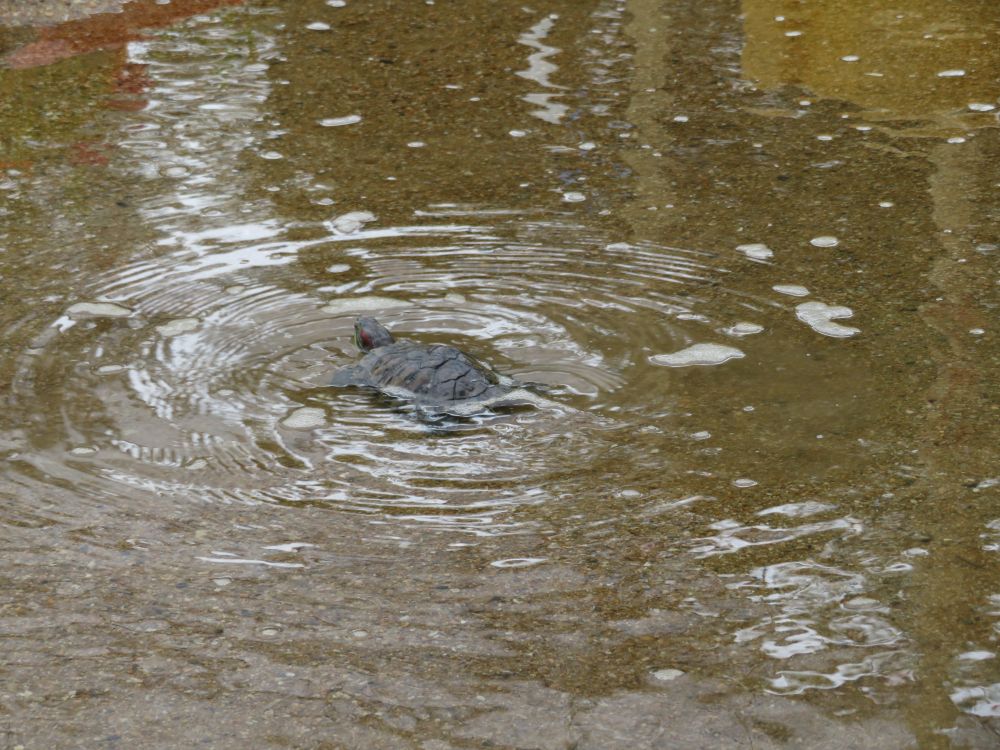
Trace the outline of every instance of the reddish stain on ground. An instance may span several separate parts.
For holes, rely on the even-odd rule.
[[[152,0],[138,0],[124,4],[120,13],[100,14],[79,20],[39,29],[38,40],[9,53],[3,60],[10,68],[20,69],[48,65],[67,58],[94,51],[121,48],[128,42],[141,39],[140,29],[165,27],[187,17],[221,7],[240,5],[244,0],[173,0],[169,4],[161,5]]]

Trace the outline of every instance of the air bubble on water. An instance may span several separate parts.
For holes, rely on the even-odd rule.
[[[323,409],[312,407],[302,407],[295,410],[290,414],[281,420],[281,425],[287,428],[304,430],[313,429],[322,426],[326,423],[326,416]]]
[[[321,308],[321,311],[337,315],[347,312],[362,311],[377,311],[412,306],[413,302],[392,298],[373,295],[363,297],[338,299],[331,301]]]
[[[351,266],[347,264],[341,264],[333,264],[327,267],[326,270],[327,273],[338,274],[346,272],[351,270]]]
[[[773,290],[782,294],[795,297],[801,297],[808,296],[810,293],[809,289],[801,285],[789,284],[781,284],[772,286]]]
[[[956,690],[950,694],[951,701],[963,712],[975,716],[993,718],[1000,718],[1000,682],[988,685],[963,688]]]
[[[242,293],[246,289],[246,285],[231,285],[233,286],[226,287],[224,291],[228,294],[232,295],[236,295]]]
[[[963,653],[958,656],[959,660],[970,661],[982,661],[996,658],[996,654],[994,652],[983,650],[976,650]]]
[[[652,672],[652,678],[658,681],[665,682],[674,680],[684,675],[686,673],[677,669],[668,668],[664,669],[660,669]]]
[[[370,223],[376,220],[376,216],[372,213],[367,211],[353,211],[341,215],[328,222],[329,228],[335,232],[343,234],[350,234],[356,232],[362,228],[366,223]]]
[[[200,326],[200,321],[195,318],[183,318],[176,319],[156,327],[157,332],[166,337],[178,335],[196,330]]]
[[[509,131],[509,136],[516,138],[520,138],[526,136],[527,132],[523,130],[517,129],[513,129]]]
[[[82,302],[70,306],[66,311],[66,315],[73,319],[99,318],[103,317],[110,318],[118,318],[127,317],[131,315],[133,311],[123,306],[112,303],[102,302]]]
[[[491,566],[499,568],[516,568],[533,566],[543,562],[548,559],[543,557],[536,558],[525,557],[521,558],[513,558],[497,560],[490,563]]]
[[[221,577],[219,578],[213,578],[212,580],[215,585],[219,587],[224,587],[229,585],[233,580],[229,578]]]
[[[979,328],[973,328],[968,331],[972,335],[979,336],[985,334],[985,329]]]
[[[696,431],[698,432],[691,433],[689,437],[693,440],[698,441],[703,441],[711,438],[711,434],[708,430]]]
[[[764,326],[756,323],[748,322],[739,322],[731,326],[722,330],[723,333],[732,336],[740,337],[758,334],[765,330]]]
[[[872,130],[872,126],[868,125],[859,125],[855,126],[856,130],[863,132],[871,131]]]
[[[97,453],[97,449],[93,447],[77,447],[70,450],[69,452],[74,455],[92,455]]]
[[[303,542],[291,542],[287,543],[274,545],[268,545],[263,547],[264,549],[285,552],[294,552],[306,548],[314,547],[317,545]]]
[[[593,142],[587,141],[579,144],[578,148],[583,151],[589,151],[593,150],[597,148],[597,145]]]
[[[817,501],[804,501],[795,503],[788,503],[770,507],[760,511],[755,515],[762,516],[776,514],[794,518],[805,517],[833,510],[835,506],[831,504]]]
[[[331,7],[338,8],[342,8],[347,6],[346,0],[326,0],[326,4]]]
[[[586,201],[586,195],[582,193],[578,192],[568,192],[563,194],[563,201],[572,203]]]
[[[850,337],[860,333],[860,329],[835,323],[832,320],[853,317],[853,311],[847,306],[832,306],[822,302],[812,301],[799,304],[796,308],[796,317],[815,331],[826,336],[841,338]]]
[[[337,127],[355,124],[362,121],[362,116],[357,114],[353,114],[340,117],[326,118],[318,120],[318,124],[323,127]]]
[[[262,628],[260,632],[262,636],[268,637],[272,637],[277,635],[280,631],[280,627],[266,627]]]
[[[762,243],[749,243],[738,245],[735,249],[743,254],[748,258],[755,260],[766,260],[772,258],[774,254],[772,250],[766,245]]]
[[[890,208],[895,206],[895,204],[891,201],[881,201],[878,203],[879,207],[886,208]]]
[[[930,554],[926,549],[918,547],[913,547],[915,548],[910,548],[904,551],[903,554],[908,557],[913,557],[926,556]]]
[[[859,597],[854,597],[844,602],[843,607],[850,610],[866,610],[879,608],[880,604],[878,600],[870,597],[858,596]]]
[[[955,136],[947,138],[947,143],[952,144],[960,144],[966,142],[966,138],[959,136]]]
[[[963,69],[949,69],[937,73],[938,77],[946,78],[961,77],[965,75],[966,71]]]
[[[996,108],[994,104],[986,103],[974,102],[968,104],[968,109],[972,111],[979,112],[990,112]]]
[[[703,343],[693,345],[673,353],[649,356],[649,361],[653,364],[670,367],[705,366],[720,365],[730,360],[744,358],[745,354],[737,348],[719,344]]]
[[[816,247],[827,248],[834,247],[839,244],[839,240],[833,236],[819,236],[811,239],[810,244]]]
[[[740,478],[733,480],[732,485],[739,488],[748,488],[756,486],[759,484],[757,481],[747,478]]]
[[[422,141],[412,141],[407,143],[407,146],[414,149],[426,147],[426,143]]]
[[[796,37],[800,36],[804,33],[803,32],[798,30],[791,30],[793,31],[788,31],[783,34],[787,37]]]
[[[97,368],[97,372],[101,374],[112,374],[124,371],[126,367],[122,365],[104,365]]]
[[[689,121],[689,117],[686,115],[677,115],[673,117],[673,122],[684,123]]]
[[[845,62],[856,62],[860,60],[859,56],[855,54],[850,54],[848,55],[843,55],[840,59]]]
[[[834,136],[826,134],[822,134],[815,137],[817,140],[826,142],[834,140]]]
[[[306,28],[310,30],[319,31],[327,31],[331,29],[330,25],[324,22],[320,21],[315,21],[307,24]]]
[[[259,153],[260,157],[266,160],[279,160],[283,158],[283,155],[279,152],[271,150],[272,151],[266,151]]]

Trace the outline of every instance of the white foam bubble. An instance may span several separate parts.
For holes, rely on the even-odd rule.
[[[351,266],[347,264],[334,264],[326,268],[327,273],[337,274],[346,272],[351,270]]]
[[[937,73],[937,76],[943,78],[960,77],[964,76],[966,72],[964,69],[949,69]]]
[[[746,356],[742,351],[734,347],[724,345],[707,343],[693,345],[673,353],[656,355],[649,357],[649,361],[654,364],[670,367],[703,366],[709,366],[718,365],[733,359],[739,359]]]
[[[837,246],[839,242],[838,238],[831,236],[819,236],[811,239],[810,244],[816,247],[828,248]]]
[[[498,560],[491,562],[491,566],[499,568],[513,568],[533,566],[545,561],[547,558],[526,558],[514,558]]]
[[[319,21],[311,22],[305,27],[310,30],[321,31],[327,31],[331,28],[329,24]]]
[[[581,202],[586,200],[586,195],[580,192],[568,192],[563,194],[563,202]]]
[[[979,112],[989,112],[995,109],[995,105],[988,103],[973,102],[968,104],[968,109],[972,111]]]
[[[100,317],[116,318],[127,317],[132,314],[132,310],[123,306],[117,305],[112,303],[98,302],[83,302],[74,304],[67,309],[66,314],[73,319]]]
[[[765,330],[763,325],[750,322],[739,322],[723,330],[724,333],[731,336],[742,337],[757,334]]]
[[[970,661],[982,661],[996,658],[996,654],[994,652],[982,650],[977,650],[975,651],[971,651],[960,654],[958,658],[961,660]]]
[[[323,127],[339,127],[358,123],[362,121],[362,116],[357,114],[354,114],[345,116],[332,118],[319,119],[318,124]]]
[[[200,321],[195,318],[183,318],[176,319],[156,327],[157,332],[166,337],[178,335],[196,330],[200,326]]]
[[[353,211],[340,215],[329,222],[330,228],[336,232],[346,234],[350,234],[358,231],[367,223],[375,221],[376,217],[373,213],[366,211]]]
[[[836,507],[830,504],[817,501],[802,501],[804,502],[789,503],[773,506],[757,512],[757,516],[763,516],[775,514],[791,517],[804,517],[832,510]]]
[[[363,297],[351,298],[345,298],[331,301],[321,309],[325,312],[335,314],[353,311],[381,310],[411,306],[413,302],[386,297],[372,295]]]
[[[852,318],[853,310],[845,306],[833,306],[817,301],[811,301],[800,304],[796,307],[796,317],[818,333],[831,337],[844,338],[853,336],[860,333],[860,329],[831,322],[836,319]]]
[[[293,552],[304,548],[315,547],[316,545],[310,543],[300,542],[290,542],[290,543],[271,545],[267,545],[263,547],[264,549],[288,552]]]
[[[749,243],[736,246],[737,251],[742,253],[747,257],[754,260],[766,260],[772,258],[774,254],[772,250],[765,244],[761,243]]]
[[[669,668],[656,670],[652,674],[653,678],[658,681],[665,682],[674,680],[686,674],[681,670]]]
[[[850,55],[845,55],[840,58],[841,61],[848,62],[856,62],[860,60],[860,56],[853,54],[848,54]]]
[[[281,425],[287,428],[305,430],[312,429],[324,425],[326,421],[324,409],[312,407],[300,407],[281,420]]]
[[[809,289],[801,285],[787,284],[772,285],[773,290],[786,295],[796,297],[801,297],[808,296],[810,293]]]

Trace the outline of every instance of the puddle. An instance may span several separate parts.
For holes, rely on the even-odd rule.
[[[649,3],[603,0],[526,5],[418,3],[404,11],[348,0],[307,3],[133,0],[112,13],[0,4],[1,44],[0,283],[5,284],[0,528],[4,533],[9,712],[0,726],[10,746],[231,746],[248,725],[263,746],[301,746],[307,737],[351,737],[360,748],[528,747],[651,748],[706,745],[852,747],[985,746],[995,737],[998,567],[995,235],[996,91],[996,16],[971,3],[884,12],[865,2],[791,8],[775,3],[674,2],[668,20]],[[427,415],[406,400],[327,386],[334,371],[357,360],[352,324],[372,314],[403,339],[455,345],[526,385],[519,403],[484,413]],[[258,709],[265,692],[291,723]]]

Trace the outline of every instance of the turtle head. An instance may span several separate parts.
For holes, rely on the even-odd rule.
[[[354,344],[363,352],[367,352],[373,349],[393,343],[394,339],[387,329],[371,317],[361,317],[356,320],[355,325]]]

